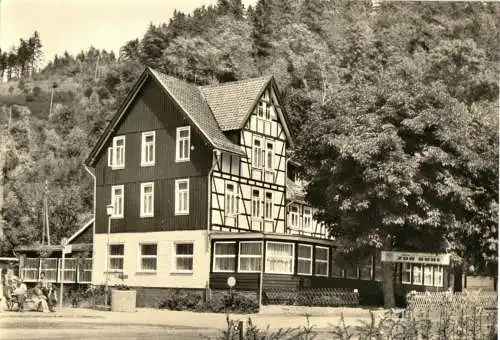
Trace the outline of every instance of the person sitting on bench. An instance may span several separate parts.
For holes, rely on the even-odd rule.
[[[11,296],[12,302],[12,306],[17,303],[18,307],[18,311],[22,312],[24,311],[24,303],[26,299],[27,291],[26,283],[25,285],[18,277],[14,276],[12,280],[14,282],[15,288],[12,292],[12,298]]]
[[[49,312],[49,307],[47,302],[47,298],[43,293],[42,288],[42,284],[40,281],[33,290],[32,299],[35,304],[37,312],[38,311],[45,312],[43,313]]]

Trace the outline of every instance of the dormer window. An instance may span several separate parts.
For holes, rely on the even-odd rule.
[[[186,126],[184,127],[178,127],[176,130],[176,162],[182,162],[190,160],[190,126]]]
[[[118,136],[113,138],[112,146],[108,148],[108,166],[114,169],[123,169],[125,166],[125,136]]]
[[[142,137],[141,158],[141,166],[151,166],[155,164],[155,131],[149,131],[151,132],[146,132],[142,133]]]

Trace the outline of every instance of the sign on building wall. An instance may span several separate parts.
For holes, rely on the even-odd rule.
[[[381,261],[384,262],[412,263],[425,264],[446,265],[450,265],[450,254],[444,254],[422,253],[411,252],[389,251],[381,251]]]

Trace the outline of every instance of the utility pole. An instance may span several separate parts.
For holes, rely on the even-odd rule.
[[[45,223],[47,238],[47,245],[51,246],[50,245],[50,237],[49,220],[48,201],[48,182],[46,179],[45,183],[44,202],[45,213],[44,215]]]

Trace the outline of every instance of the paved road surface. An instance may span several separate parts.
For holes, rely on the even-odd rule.
[[[207,336],[214,340],[218,332],[215,330],[206,330],[198,328],[176,327],[164,326],[111,324],[96,322],[58,322],[57,318],[28,318],[24,317],[16,318],[10,317],[6,320],[0,320],[0,339],[18,340],[41,339],[39,340],[58,339],[81,340],[85,339],[92,340],[122,339],[129,340],[171,340],[178,339],[197,340],[202,339]]]

